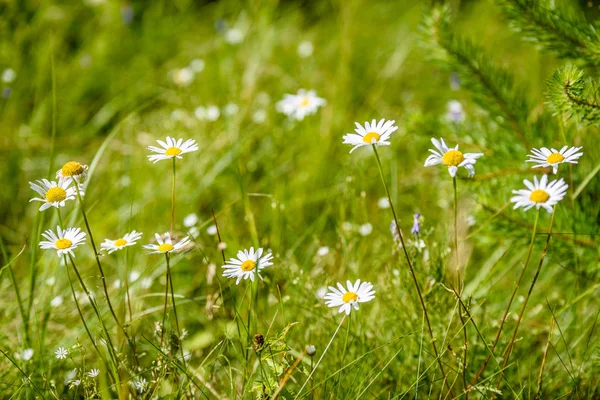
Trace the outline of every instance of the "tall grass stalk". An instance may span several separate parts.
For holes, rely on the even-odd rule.
[[[520,273],[504,313],[494,341],[491,347],[491,353],[486,358],[483,364],[471,382],[469,388],[472,388],[476,383],[488,364],[497,345],[501,336],[502,330],[505,324],[511,306],[528,264],[532,253],[539,219],[540,210],[538,208],[536,215],[526,259]]]
[[[136,365],[139,365],[139,361],[135,349],[135,345],[132,341],[123,325],[120,322],[114,310],[108,291],[106,279],[95,243],[90,225],[86,214],[85,207],[79,186],[79,182],[74,178],[73,183],[76,190],[77,196],[84,221],[90,240],[97,266],[101,276],[103,290],[109,309],[114,320],[118,327],[123,333],[133,353]]]
[[[431,340],[432,348],[445,384],[452,397],[452,388],[447,378],[437,347],[435,343],[435,339],[424,300],[421,291],[412,263],[408,254],[395,210],[388,186],[386,182],[380,158],[375,144],[372,145],[376,159],[381,179],[384,186],[397,231],[397,233],[400,239],[403,252],[417,293],[419,298],[421,307],[423,311]]]
[[[311,371],[304,383],[298,391],[296,397],[294,398],[295,400],[299,398],[304,388],[311,379],[311,378],[321,362],[327,352],[338,332],[346,318],[346,316],[344,316],[341,320],[330,340],[316,364],[311,370]]]
[[[503,374],[507,365],[515,344],[515,340],[523,315],[540,272],[546,255],[552,232],[557,206],[556,204],[552,213],[550,225],[542,254],[535,274],[532,280],[530,287],[523,303],[512,335],[505,353],[502,367],[500,371],[497,383],[497,389],[501,382]]]

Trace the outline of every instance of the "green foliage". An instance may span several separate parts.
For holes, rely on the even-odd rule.
[[[513,75],[505,68],[499,66],[487,52],[470,39],[457,34],[451,31],[451,15],[449,6],[439,6],[425,13],[420,29],[422,34],[422,39],[428,56],[449,71],[458,73],[462,84],[471,94],[479,105],[488,111],[495,120],[518,138],[524,145],[528,143],[526,136],[527,130],[527,123],[530,107],[526,98],[521,89],[515,86]]]
[[[567,58],[577,60],[585,64],[595,66],[600,65],[600,33],[596,27],[586,21],[584,17],[572,11],[558,9],[556,1],[544,0],[503,0],[501,4],[506,15],[510,21],[510,25],[523,39],[536,43],[545,50],[551,52],[561,58]]]
[[[560,68],[548,79],[547,86],[547,103],[553,114],[567,119],[574,118],[589,125],[597,123],[600,119],[600,99],[597,83],[591,79],[585,79],[583,71],[575,66],[569,64]]]

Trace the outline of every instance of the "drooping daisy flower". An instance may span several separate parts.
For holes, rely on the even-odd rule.
[[[73,180],[80,184],[86,180],[87,176],[88,166],[79,163],[75,161],[69,161],[62,166],[60,170],[58,170],[56,174],[56,178],[60,181],[66,181],[70,182]]]
[[[538,149],[532,149],[530,154],[528,155],[529,159],[525,161],[528,162],[537,163],[531,168],[546,167],[552,167],[553,173],[557,173],[559,164],[566,163],[577,164],[579,159],[583,154],[583,152],[579,152],[583,147],[575,147],[563,146],[560,151],[553,148],[549,149],[545,147]]]
[[[339,307],[339,313],[345,312],[348,316],[353,308],[357,310],[359,309],[359,303],[368,302],[374,299],[375,292],[371,283],[367,282],[361,282],[360,278],[353,284],[349,280],[346,282],[347,288],[344,287],[341,283],[337,283],[338,288],[330,286],[329,287],[330,292],[325,295],[326,305],[329,307]]]
[[[261,280],[263,279],[260,273],[261,270],[274,264],[270,262],[273,258],[272,253],[267,253],[263,256],[264,249],[258,248],[255,253],[253,246],[249,250],[238,251],[237,258],[232,258],[224,265],[221,267],[224,269],[223,274],[224,277],[237,278],[236,285],[243,279],[249,279],[254,282],[255,273]]]
[[[442,164],[448,167],[448,171],[453,178],[454,178],[459,167],[464,167],[467,169],[469,177],[471,177],[475,174],[474,165],[479,157],[483,156],[483,153],[463,153],[458,150],[458,144],[454,149],[448,148],[443,139],[438,140],[432,137],[431,141],[437,150],[430,149],[431,154],[426,160],[424,165],[427,167]]]
[[[168,136],[166,139],[166,143],[160,140],[156,140],[161,146],[163,148],[152,146],[148,146],[149,150],[159,154],[150,155],[148,156],[149,160],[155,163],[161,160],[166,160],[175,157],[181,160],[183,154],[199,150],[198,147],[194,139],[189,139],[184,142],[182,138],[177,140]]]
[[[60,347],[54,352],[56,359],[66,359],[66,358],[68,354],[68,349],[67,351],[64,347]]]
[[[41,249],[52,249],[56,250],[59,257],[68,254],[74,257],[73,250],[85,242],[86,233],[82,232],[80,228],[68,228],[63,231],[60,226],[57,226],[57,231],[56,233],[51,229],[46,230],[42,235],[48,241],[41,241],[39,245]]]
[[[135,245],[137,241],[142,237],[142,233],[133,230],[133,231],[124,235],[123,237],[116,240],[106,239],[104,241],[101,245],[101,249],[106,251],[110,254],[118,250],[120,250],[126,247]]]
[[[150,244],[142,246],[144,249],[151,250],[148,254],[159,254],[179,252],[181,250],[190,243],[190,239],[187,236],[178,242],[174,244],[169,233],[168,232],[163,235],[165,240],[157,233],[155,235],[156,240],[158,244]]]
[[[515,204],[514,209],[522,207],[527,210],[533,207],[539,208],[542,207],[550,213],[553,213],[553,206],[555,205],[565,197],[568,187],[562,178],[548,183],[548,176],[544,174],[539,181],[534,175],[533,183],[527,179],[522,182],[527,186],[527,189],[513,190],[514,197],[509,200]]]
[[[367,122],[363,126],[355,122],[356,127],[355,132],[357,133],[349,133],[343,136],[343,144],[349,144],[354,146],[349,153],[351,153],[360,146],[369,146],[373,144],[378,145],[376,146],[390,145],[389,139],[392,133],[396,131],[398,127],[394,125],[396,121],[381,119],[378,123],[374,118],[371,123]]]
[[[64,207],[67,200],[74,200],[76,197],[76,189],[73,187],[69,187],[70,181],[63,180],[58,182],[54,181],[49,181],[45,179],[34,182],[29,182],[31,189],[37,192],[42,198],[35,197],[29,201],[39,201],[43,202],[38,211],[43,211],[51,207]]]
[[[317,96],[315,90],[308,90],[300,89],[296,95],[292,94],[285,94],[283,99],[277,103],[276,107],[278,111],[287,115],[290,119],[303,120],[305,116],[315,114],[318,109],[326,104],[326,100]]]

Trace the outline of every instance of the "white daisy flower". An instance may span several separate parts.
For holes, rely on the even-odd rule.
[[[550,213],[553,213],[553,206],[555,205],[565,197],[568,187],[562,178],[548,183],[548,176],[544,174],[539,181],[535,175],[533,182],[526,180],[522,181],[527,187],[527,189],[513,190],[514,197],[509,200],[515,204],[514,209],[522,207],[527,210],[533,207],[539,208],[542,207]]]
[[[68,254],[73,257],[75,256],[73,250],[85,242],[86,233],[82,232],[80,228],[68,228],[63,231],[60,226],[57,226],[57,231],[56,233],[51,229],[46,230],[42,235],[48,241],[41,241],[39,245],[41,249],[52,249],[56,250],[59,257]]]
[[[160,140],[156,140],[162,148],[153,146],[148,146],[147,149],[158,154],[146,156],[155,163],[161,160],[166,160],[175,157],[181,160],[183,154],[199,150],[198,147],[194,139],[189,139],[184,142],[183,139],[176,139],[169,137],[166,138],[166,143]]]
[[[449,148],[446,144],[443,139],[438,140],[432,137],[431,141],[437,150],[430,149],[431,154],[426,160],[424,165],[427,167],[440,164],[447,166],[449,173],[454,178],[459,167],[464,167],[467,169],[469,177],[473,176],[475,172],[474,165],[479,157],[483,156],[483,153],[463,153],[458,150],[458,145],[453,149]]]
[[[56,359],[66,359],[66,358],[68,354],[68,349],[67,351],[64,347],[60,347],[54,352]]]
[[[66,181],[70,182],[74,180],[81,185],[87,178],[88,166],[79,163],[75,161],[69,161],[62,166],[56,173],[56,178],[60,181]]]
[[[73,187],[69,187],[70,181],[63,180],[58,182],[54,181],[49,181],[45,179],[34,182],[29,182],[31,189],[37,192],[42,198],[35,197],[29,201],[39,201],[43,202],[38,211],[43,211],[51,207],[64,207],[67,200],[75,200],[76,196],[76,189]]]
[[[91,369],[87,374],[90,378],[94,378],[98,376],[100,372],[98,369]]]
[[[303,120],[305,116],[315,114],[318,109],[326,104],[326,100],[317,96],[315,90],[310,90],[300,89],[297,94],[285,94],[283,99],[276,104],[276,107],[278,111],[287,115],[290,119]]]
[[[538,149],[534,148],[528,156],[530,158],[525,162],[537,163],[531,168],[546,167],[552,166],[553,174],[557,173],[559,164],[566,163],[577,164],[579,159],[583,154],[583,152],[579,152],[583,147],[575,147],[563,146],[560,151],[553,148],[549,149],[545,147]]]
[[[356,127],[355,132],[357,133],[349,133],[343,136],[343,144],[349,144],[354,146],[349,153],[351,153],[360,146],[369,146],[373,144],[378,145],[376,146],[390,145],[389,139],[392,133],[396,131],[398,127],[394,125],[396,121],[381,119],[378,123],[374,118],[371,123],[367,122],[363,126],[355,122]]]
[[[179,252],[181,250],[190,243],[190,239],[187,236],[178,242],[174,244],[169,233],[168,232],[163,235],[165,239],[163,239],[157,232],[155,235],[156,240],[158,244],[150,244],[142,246],[144,249],[151,250],[148,254],[159,254]]]
[[[329,287],[330,292],[325,295],[326,305],[329,307],[339,307],[339,313],[345,312],[348,316],[353,308],[357,310],[359,309],[359,303],[368,302],[374,299],[375,292],[371,283],[367,282],[361,282],[360,278],[353,284],[348,280],[346,289],[341,283],[337,283],[338,288],[330,286]]]
[[[255,253],[253,246],[249,250],[238,251],[237,258],[231,258],[228,263],[222,266],[224,277],[237,278],[236,285],[239,284],[242,279],[249,279],[254,282],[255,273],[261,280],[263,279],[260,273],[261,270],[274,264],[270,262],[273,258],[272,253],[267,253],[263,256],[264,249],[258,248]]]
[[[120,250],[126,247],[135,245],[142,235],[143,234],[134,230],[133,231],[124,235],[123,237],[116,240],[106,239],[101,244],[101,249],[106,251],[110,254],[118,250]]]

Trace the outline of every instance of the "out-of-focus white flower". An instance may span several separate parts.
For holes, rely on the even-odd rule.
[[[134,282],[138,280],[141,275],[137,270],[134,270],[130,272],[129,276],[129,280],[130,282]]]
[[[199,220],[197,215],[194,213],[190,213],[184,218],[183,222],[184,226],[188,228],[193,226],[197,224]]]
[[[237,114],[239,110],[239,106],[237,104],[233,103],[229,103],[224,106],[223,111],[226,116],[233,116]]]
[[[464,121],[465,115],[462,104],[455,100],[451,100],[453,101],[448,102],[447,107],[447,116],[446,116],[448,120],[456,123],[460,123]]]
[[[306,58],[310,57],[313,53],[314,49],[312,42],[308,41],[302,41],[298,46],[297,51],[298,55],[302,58]]]
[[[227,43],[235,45],[241,43],[244,39],[244,34],[240,29],[236,28],[231,28],[225,32],[225,39]]]
[[[318,109],[326,104],[326,100],[317,96],[315,90],[310,90],[300,89],[297,94],[285,94],[283,99],[277,103],[276,107],[278,111],[287,115],[290,119],[303,120],[306,115],[311,115],[316,113]]]
[[[206,109],[206,114],[205,116],[206,120],[213,122],[219,119],[220,115],[220,111],[218,107],[214,105],[209,105]]]
[[[59,296],[54,297],[51,301],[50,304],[52,307],[56,307],[60,306],[63,302],[63,297],[59,295]]]
[[[194,114],[197,119],[202,121],[206,119],[206,108],[202,106],[199,106],[194,109]]]
[[[87,374],[90,378],[94,378],[98,376],[100,372],[98,369],[91,369]]]
[[[369,223],[364,223],[366,224],[362,224],[359,228],[359,231],[360,235],[365,236],[367,236],[371,234],[373,230],[373,228],[371,224]]]
[[[196,73],[202,72],[204,70],[205,66],[205,61],[202,59],[195,59],[190,62],[189,68]]]
[[[390,205],[389,200],[387,197],[383,197],[379,199],[377,204],[380,209],[385,209],[390,208]]]
[[[194,78],[194,72],[191,68],[186,67],[179,69],[171,70],[171,78],[174,83],[178,86],[183,87],[189,86],[193,82]]]
[[[267,116],[267,112],[263,109],[258,109],[253,113],[252,117],[252,121],[257,124],[262,124],[266,122]]]
[[[329,247],[325,246],[320,246],[317,251],[317,255],[322,257],[328,254],[329,252]]]
[[[8,68],[4,70],[2,74],[2,81],[5,83],[12,83],[16,78],[16,73],[12,68]]]
[[[213,224],[208,227],[206,231],[208,235],[210,235],[212,236],[217,234],[217,229],[216,225]]]

